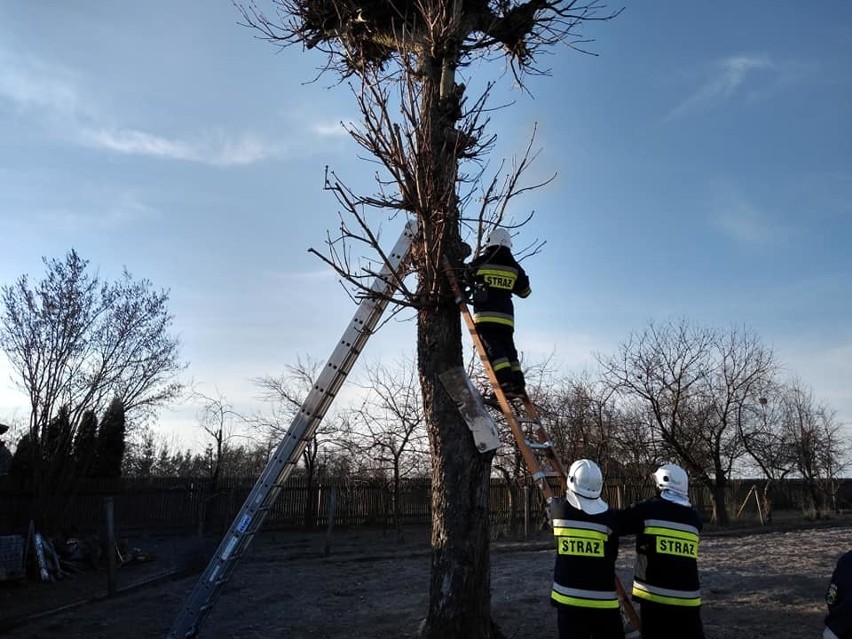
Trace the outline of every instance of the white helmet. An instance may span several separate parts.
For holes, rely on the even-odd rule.
[[[510,249],[512,248],[511,236],[507,230],[500,228],[494,228],[488,236],[486,242],[486,246],[490,247],[495,246],[501,246]]]
[[[661,466],[657,469],[653,475],[656,487],[661,490],[669,490],[684,496],[688,496],[688,477],[684,469],[677,465],[669,463]]]
[[[606,511],[608,507],[607,503],[600,497],[603,486],[603,479],[601,471],[596,463],[587,459],[581,459],[574,462],[569,469],[567,479],[568,491],[565,498],[571,505],[589,514],[597,514]]]

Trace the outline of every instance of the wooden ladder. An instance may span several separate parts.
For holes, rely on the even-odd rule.
[[[538,410],[526,393],[520,398],[509,400],[503,391],[488,357],[484,344],[479,336],[465,296],[451,263],[445,256],[442,263],[457,304],[470,334],[473,344],[492,387],[500,409],[509,427],[526,466],[549,506],[554,497],[554,485],[561,487],[563,494],[567,489],[567,473],[555,449],[552,439],[541,422]],[[638,636],[640,620],[620,580],[615,576],[616,588],[621,604],[622,617],[625,622],[625,633],[627,637]]]

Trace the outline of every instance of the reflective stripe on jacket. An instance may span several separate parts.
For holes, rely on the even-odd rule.
[[[565,587],[554,581],[551,596],[554,601],[566,605],[593,608],[601,608],[605,609],[616,608],[620,606],[616,591],[599,591]]]
[[[700,590],[688,591],[669,589],[657,587],[644,583],[634,579],[632,590],[632,595],[637,598],[662,604],[682,606],[699,606],[701,603]]]

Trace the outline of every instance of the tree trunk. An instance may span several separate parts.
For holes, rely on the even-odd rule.
[[[807,491],[807,500],[810,504],[807,504],[811,514],[814,519],[820,519],[821,515],[818,490],[814,479],[809,477],[806,481]]]
[[[397,543],[402,543],[404,539],[402,524],[400,497],[400,492],[401,484],[399,462],[399,456],[394,458],[393,476],[392,515],[396,539]]]
[[[727,480],[723,474],[718,474],[713,485],[714,513],[716,522],[720,527],[724,527],[729,524],[729,520],[726,503],[726,494]]]
[[[439,383],[438,372],[461,365],[460,322],[457,310],[450,306],[441,309],[431,317],[421,317],[418,341],[424,399],[432,457],[432,550],[429,611],[421,629],[423,639],[489,639],[500,635],[492,627],[490,608],[489,504],[491,454],[479,454],[454,402]]]
[[[492,453],[480,454],[453,400],[443,387],[438,376],[445,370],[462,365],[461,318],[438,266],[440,258],[421,271],[418,289],[421,299],[435,300],[419,310],[417,338],[418,367],[432,459],[432,566],[429,591],[429,610],[420,630],[422,639],[491,639],[502,636],[491,620],[491,568],[489,554],[489,496]],[[433,246],[443,244],[447,231],[437,231],[445,234],[441,241],[432,236]],[[457,225],[449,232],[458,234]],[[430,229],[426,228],[428,246]]]
[[[519,534],[520,526],[516,513],[518,486],[517,474],[514,480],[510,474],[504,467],[496,466],[495,468],[499,471],[503,479],[506,488],[508,500],[508,512],[504,523],[504,527],[506,536],[515,536]],[[501,536],[497,531],[497,537]]]
[[[771,523],[772,519],[772,501],[770,493],[771,480],[767,478],[763,487],[761,500],[764,510],[764,522],[767,524]]]
[[[462,366],[461,318],[441,265],[445,256],[458,265],[462,254],[457,189],[459,159],[461,152],[457,130],[464,87],[454,84],[454,72],[460,58],[452,39],[443,34],[441,46],[431,46],[419,51],[418,60],[422,75],[417,138],[418,218],[423,246],[418,256],[418,370],[432,458],[432,549],[429,609],[419,631],[422,639],[491,639],[502,636],[491,620],[489,539],[490,471],[493,453],[479,454],[455,403],[440,383],[439,375],[450,368]]]

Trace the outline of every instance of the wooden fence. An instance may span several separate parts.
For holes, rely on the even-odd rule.
[[[158,478],[84,482],[74,495],[60,495],[47,500],[38,500],[20,489],[11,478],[1,477],[0,482],[0,534],[21,532],[31,519],[48,527],[81,533],[98,529],[103,518],[104,497],[113,497],[116,528],[122,531],[161,531],[194,529],[210,533],[220,533],[227,529],[254,485],[253,478],[229,478],[219,481],[215,487],[203,479]],[[429,480],[403,481],[398,495],[393,495],[387,483],[382,481],[325,478],[311,482],[302,477],[288,479],[265,520],[264,529],[325,528],[331,515],[330,506],[334,502],[334,524],[341,526],[393,526],[394,498],[398,504],[401,525],[427,525],[430,521],[431,494]],[[494,479],[491,488],[491,517],[496,526],[509,526],[527,520],[534,528],[543,522],[544,505],[541,493],[531,484],[513,485]],[[622,507],[651,495],[653,491],[646,481],[639,485],[609,483],[605,488],[604,497],[612,507]],[[787,480],[772,490],[773,507],[776,511],[800,509],[805,502],[802,482]],[[727,495],[729,512],[735,514],[753,486],[762,487],[761,480],[739,480],[731,483]],[[693,485],[691,499],[696,508],[708,518],[713,509],[709,491]],[[852,480],[844,480],[837,505],[848,510],[852,504]],[[751,504],[744,512],[753,512],[755,504]],[[45,513],[50,513],[49,523],[45,522]]]

